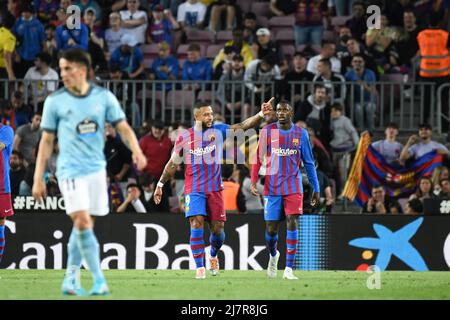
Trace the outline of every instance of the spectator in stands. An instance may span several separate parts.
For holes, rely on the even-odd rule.
[[[331,156],[328,151],[323,144],[317,137],[312,127],[307,126],[308,134],[309,136],[314,158],[317,163],[317,168],[326,175],[330,179],[334,177]]]
[[[163,12],[163,8],[160,4],[153,7],[150,23],[147,30],[147,43],[156,43],[167,42],[172,48],[174,45],[172,38],[172,30],[181,28],[179,24],[175,18],[169,10],[165,13]]]
[[[435,168],[432,174],[431,180],[434,187],[433,193],[437,196],[440,192],[441,191],[440,184],[440,180],[446,178],[448,179],[450,176],[449,169],[444,166],[440,166]]]
[[[32,96],[35,103],[43,102],[48,95],[55,91],[58,87],[59,78],[58,74],[54,69],[50,68],[52,57],[46,52],[42,52],[37,55],[35,62],[35,66],[28,69],[23,79],[33,81],[30,83],[32,90]]]
[[[272,0],[270,0],[270,1],[270,10],[273,15],[278,16],[284,16],[293,14],[296,10],[296,5],[295,1]]]
[[[225,44],[225,47],[229,46],[233,47],[236,54],[240,54],[243,58],[245,67],[247,68],[249,64],[254,58],[252,50],[249,44],[243,40],[243,31],[240,29],[233,29],[233,40],[229,41]],[[223,48],[221,50],[214,60],[213,67],[216,68],[225,58],[225,53]]]
[[[225,26],[225,30],[232,30],[234,25],[240,25],[241,19],[240,13],[240,8],[238,5],[236,0],[215,0],[209,4],[210,14],[209,29],[214,32],[216,32],[221,29],[221,26]],[[221,18],[225,16],[225,21]]]
[[[144,67],[144,56],[142,50],[138,46],[138,41],[131,33],[127,33],[122,36],[121,41],[121,46],[114,51],[111,56],[110,63],[110,67],[115,64],[120,66],[121,70],[126,74],[129,79],[141,79],[145,78]]]
[[[230,71],[229,70],[221,76],[219,85],[218,87],[217,96],[222,105],[225,105],[227,110],[231,112],[234,110],[241,110],[241,102],[243,98],[244,92],[240,84],[227,84],[224,82],[231,81],[244,81],[244,64],[242,56],[238,55],[235,55],[232,62]]]
[[[395,122],[390,122],[387,126],[385,130],[385,139],[376,141],[371,144],[374,149],[383,156],[387,163],[391,164],[395,163],[399,163],[400,155],[404,145],[395,140],[399,132],[398,126]]]
[[[352,82],[351,87],[354,100],[350,101],[350,105],[354,107],[355,116],[357,128],[361,130],[366,127],[369,130],[373,130],[374,126],[376,106],[375,100],[376,98],[376,89],[375,85],[376,79],[375,73],[365,67],[365,62],[364,57],[360,54],[354,54],[352,60],[352,65],[353,69],[349,71],[345,74],[345,79]]]
[[[118,135],[115,129],[111,124],[107,123],[105,127],[105,142],[104,151],[105,157],[107,161],[107,173],[110,178],[110,182],[122,182],[126,181],[130,175],[131,161],[132,159],[130,150],[127,148]]]
[[[122,81],[128,79],[128,75],[123,72],[119,64],[112,64],[109,69],[108,79],[115,80],[113,84],[107,83],[108,89],[112,90],[119,101],[127,103],[132,93],[132,87],[128,85],[127,81]]]
[[[288,63],[278,42],[270,39],[271,34],[268,28],[259,28],[256,33],[257,37],[255,42],[253,43],[252,48],[254,55],[258,60],[270,54],[274,56],[276,65],[280,68],[280,73],[285,74],[288,68]]]
[[[332,71],[336,73],[341,73],[341,61],[335,57],[336,49],[336,45],[332,42],[325,40],[323,40],[320,54],[313,57],[308,61],[307,70],[312,73],[317,75],[318,71],[317,66],[320,60],[326,58],[330,60],[332,67]]]
[[[126,33],[126,29],[121,27],[121,19],[120,14],[116,12],[112,12],[109,16],[109,28],[105,32],[106,49],[108,54],[106,56],[108,61],[111,55],[116,49],[120,47],[120,40],[122,36]]]
[[[64,10],[59,10],[60,16],[63,22],[63,23],[56,28],[56,35],[57,51],[64,50],[70,48],[80,48],[86,51],[88,50],[89,34],[89,29],[84,23],[80,22],[80,29],[69,28],[67,24],[68,24],[71,18]]]
[[[138,44],[145,44],[145,37],[148,21],[148,17],[146,12],[142,10],[138,10],[140,4],[140,0],[127,0],[127,10],[120,11],[120,14],[122,23],[122,27],[126,29],[127,33],[134,36]]]
[[[38,0],[34,1],[37,17],[41,22],[45,24],[48,23],[56,17],[56,13],[58,9],[60,6],[60,1],[56,0]]]
[[[11,191],[11,195],[14,196],[19,195],[19,193],[20,183],[23,181],[25,173],[25,169],[23,161],[23,156],[19,151],[15,150],[13,150],[10,157],[10,177]]]
[[[44,27],[40,21],[33,16],[34,10],[31,3],[23,6],[22,11],[22,15],[18,21],[16,22],[12,31],[16,36],[18,45],[16,49],[16,58],[14,66],[15,74],[18,78],[23,78],[28,69],[33,66],[35,57],[42,51],[45,44],[45,36],[46,38]]]
[[[150,80],[177,80],[179,73],[179,67],[178,60],[174,56],[170,55],[170,46],[167,42],[163,41],[158,44],[159,49],[158,53],[159,57],[154,60],[152,64],[151,69]],[[168,91],[172,89],[172,84],[169,83],[164,86],[164,90]],[[163,89],[162,83],[156,83],[156,89],[159,90]]]
[[[56,50],[57,46],[55,35],[56,37],[55,29],[56,29],[54,25],[50,24],[49,24],[45,26],[46,39],[44,47],[44,52],[47,52],[52,58],[52,62],[51,60],[50,66],[52,66],[56,65],[55,61],[57,61],[56,56],[57,58],[57,54]]]
[[[417,55],[419,48],[417,37],[421,29],[416,22],[416,17],[414,11],[411,9],[406,9],[403,14],[403,28],[398,39],[397,47],[399,55],[398,64],[405,67],[407,71],[410,70],[415,62],[412,60],[419,56]]]
[[[347,180],[347,172],[350,167],[351,157],[351,153],[357,148],[359,141],[359,136],[350,119],[343,115],[343,106],[339,103],[334,103],[331,107],[331,130],[333,138],[330,142],[333,160],[333,164],[337,170],[337,180],[336,193],[340,194],[344,187],[345,183]]]
[[[289,71],[288,71],[284,79],[285,84],[281,87],[284,88],[284,93],[283,97],[291,102],[293,98],[293,104],[297,110],[298,103],[308,95],[308,84],[297,84],[293,85],[289,82],[311,82],[314,78],[314,74],[306,70],[307,62],[306,56],[301,52],[296,52],[293,57],[292,63],[294,67]]]
[[[338,73],[332,72],[331,66],[331,62],[328,58],[324,58],[319,61],[317,66],[318,74],[314,77],[313,82],[323,84],[327,88],[331,102],[337,102],[343,105],[345,103],[346,93],[346,88],[345,79],[342,75]]]
[[[380,185],[376,185],[372,187],[372,197],[368,201],[363,208],[363,213],[373,213],[386,214],[391,206],[391,203],[395,201],[385,194],[384,186]]]
[[[41,119],[42,117],[40,113],[35,113],[32,119],[31,123],[25,124],[17,128],[15,136],[14,135],[13,149],[18,151],[22,154],[27,165],[31,163],[35,162],[35,154],[41,137],[42,131],[40,127]]]
[[[212,79],[215,80],[219,80],[222,76],[222,75],[230,72],[231,70],[231,66],[233,61],[233,57],[237,54],[234,47],[230,45],[223,47],[224,57],[224,59],[218,64],[214,68]]]
[[[182,80],[201,81],[207,81],[211,80],[213,70],[211,63],[207,58],[201,57],[200,46],[197,44],[190,44],[187,50],[187,59],[183,66]],[[195,83],[193,84],[189,84],[185,87],[188,89],[193,89],[197,90],[201,88],[199,83]]]
[[[328,102],[329,100],[326,87],[320,84],[314,86],[313,93],[306,98],[295,112],[295,122],[300,121],[304,122],[314,130],[317,136],[327,149],[331,138],[330,124],[331,126],[331,107]]]
[[[14,17],[11,15],[3,12],[1,16],[2,20],[2,27],[0,27],[0,78],[7,79],[11,81],[16,79],[13,66],[13,53],[15,52],[16,42],[16,37],[11,31],[14,25],[15,21]],[[3,85],[4,84],[0,85],[1,92],[3,92]]]
[[[104,35],[104,31],[97,23],[96,25],[95,15],[95,11],[92,7],[88,7],[84,12],[83,17],[83,22],[85,23],[89,30],[90,40],[96,44],[103,50],[105,46],[104,41],[105,33]]]
[[[129,183],[126,188],[127,192],[127,196],[124,201],[117,209],[116,213],[122,213],[126,212],[128,213],[132,212],[137,213],[150,213],[151,211],[148,201],[145,201],[143,193],[140,188],[136,183]]]
[[[353,2],[352,9],[352,17],[346,21],[346,25],[350,28],[352,35],[360,41],[364,41],[364,37],[367,31],[366,12],[366,8],[364,2],[357,0]]]
[[[438,197],[443,198],[450,198],[450,181],[448,178],[444,178],[440,180],[440,186],[441,190],[438,196]]]
[[[354,55],[359,54],[364,58],[366,68],[372,70],[375,74],[378,80],[381,66],[380,69],[372,57],[366,52],[364,48],[359,42],[356,38],[349,38],[346,43],[348,52],[348,55],[341,59],[342,66],[342,70],[343,74],[347,73],[349,71],[353,68],[352,62]]]
[[[18,124],[13,107],[9,104],[4,104],[0,105],[0,123],[7,125],[9,125],[13,128],[14,132],[16,130],[18,126],[22,125],[23,123]]]
[[[83,16],[88,9],[89,9],[93,10],[94,14],[94,19],[97,23],[96,24],[100,23],[102,18],[102,10],[99,4],[94,0],[76,0],[73,4],[79,7],[81,11],[81,13]]]
[[[425,176],[420,178],[418,184],[416,192],[412,194],[409,198],[409,200],[415,199],[419,199],[423,204],[423,200],[427,198],[434,198],[436,197],[433,192],[434,188],[432,182],[431,177],[425,177]]]
[[[11,95],[10,104],[14,112],[14,115],[16,128],[24,124],[26,124],[30,122],[32,113],[32,109],[30,105],[26,103],[23,94],[20,90],[17,90]]]
[[[65,13],[67,11],[68,7],[72,5],[72,0],[61,0],[60,3],[60,8],[64,9]]]
[[[301,0],[297,2],[297,6],[295,12],[296,22],[294,27],[295,33],[295,44],[297,48],[300,45],[320,45],[322,40],[323,28],[323,19],[326,14],[327,9],[326,5],[326,1],[316,0]]]
[[[431,151],[436,150],[441,154],[448,156],[450,151],[442,144],[432,140],[432,126],[426,123],[419,124],[419,131],[418,136],[414,134],[409,138],[400,155],[400,160],[404,162],[410,158],[416,159]]]
[[[418,199],[412,199],[408,201],[406,205],[405,212],[406,215],[420,215],[424,213],[423,208],[423,202]]]
[[[239,183],[236,182],[235,176],[238,171],[234,170],[234,164],[222,164],[222,177],[224,190],[223,191],[224,206],[227,213],[236,213],[241,212],[241,213],[246,211],[245,206],[245,199],[242,193]]]
[[[243,35],[244,41],[251,45],[255,41],[256,37],[256,31],[261,28],[257,25],[257,18],[255,13],[251,12],[248,12],[244,14],[243,21]]]
[[[251,186],[250,171],[246,166],[242,165],[238,165],[239,177],[239,183],[241,186],[241,191],[245,201],[246,214],[263,214],[263,209],[261,196],[256,196],[251,193]],[[263,194],[264,189],[264,185],[258,180],[257,184],[256,184],[259,195]]]
[[[342,62],[342,59],[349,56],[349,54],[347,46],[347,42],[352,36],[350,28],[344,25],[339,27],[339,42],[337,43],[336,50],[336,55],[338,59]]]
[[[178,7],[177,16],[177,20],[180,24],[182,28],[186,29],[191,28],[202,28],[207,8],[205,5],[197,0],[187,0]]]

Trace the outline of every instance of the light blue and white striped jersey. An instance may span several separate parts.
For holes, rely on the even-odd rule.
[[[114,125],[124,119],[125,115],[117,99],[111,91],[90,83],[90,88],[85,96],[77,96],[64,88],[56,91],[45,100],[41,125],[44,131],[55,132],[58,138],[59,150],[56,175],[58,179],[76,178],[103,170],[106,166],[106,162],[104,154],[104,135],[105,123],[108,122]]]

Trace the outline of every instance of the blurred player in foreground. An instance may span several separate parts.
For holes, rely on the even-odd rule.
[[[135,135],[128,123],[117,99],[112,92],[87,81],[88,74],[91,67],[90,55],[79,49],[69,49],[60,55],[59,64],[64,87],[50,95],[45,101],[41,126],[43,130],[37,158],[32,193],[39,202],[47,194],[43,176],[46,164],[52,152],[55,138],[57,136],[60,149],[57,165],[57,175],[59,186],[65,201],[66,211],[73,221],[73,228],[69,239],[67,269],[62,286],[62,294],[77,295],[84,295],[80,282],[80,269],[82,258],[86,261],[89,269],[93,276],[94,283],[89,295],[106,295],[110,293],[100,265],[99,245],[93,230],[94,223],[93,216],[105,216],[109,211],[107,188],[106,163],[103,151],[105,123],[109,122],[117,128],[125,144],[132,150],[133,160],[140,171],[146,166],[146,159],[141,150]]]
[[[254,195],[258,195],[256,184],[260,168],[263,164],[265,170],[264,203],[264,216],[266,223],[266,242],[270,255],[267,274],[270,278],[276,278],[280,253],[277,249],[279,223],[286,218],[287,222],[287,239],[286,266],[282,279],[298,280],[292,269],[294,262],[298,240],[298,216],[303,213],[303,196],[302,177],[300,169],[301,160],[303,161],[309,181],[313,189],[311,204],[314,208],[319,202],[320,198],[319,185],[313,156],[307,131],[293,124],[292,120],[294,115],[292,107],[286,101],[282,101],[277,105],[276,112],[277,122],[267,125],[261,130],[259,138],[256,164],[252,165],[251,180],[251,191]]]
[[[12,151],[14,132],[11,126],[0,124],[0,172],[0,264],[2,259],[6,243],[5,234],[5,228],[6,218],[12,216],[14,213],[11,201],[11,197],[10,174],[9,176],[10,168],[9,161]]]
[[[157,185],[154,195],[155,203],[158,204],[161,200],[163,185],[175,174],[176,164],[184,162],[186,166],[185,175],[185,216],[190,220],[190,245],[196,265],[196,279],[204,279],[206,275],[204,264],[204,221],[209,222],[211,233],[209,240],[211,245],[210,256],[211,272],[213,276],[218,275],[219,265],[217,255],[225,239],[224,226],[226,215],[222,193],[223,187],[222,181],[221,166],[224,143],[227,137],[227,130],[245,130],[259,126],[265,116],[272,112],[273,97],[268,102],[262,103],[260,112],[240,123],[232,125],[224,124],[213,124],[213,110],[211,106],[201,102],[197,104],[193,111],[195,122],[194,126],[184,132],[177,138],[172,156],[166,165],[163,173]]]

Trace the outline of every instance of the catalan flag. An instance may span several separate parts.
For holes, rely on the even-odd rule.
[[[443,156],[434,151],[428,153],[404,166],[387,163],[383,156],[376,151],[370,144],[370,136],[362,136],[358,148],[348,179],[342,195],[361,206],[365,204],[371,196],[371,190],[373,185],[383,185],[387,195],[399,198],[408,197],[416,190],[416,182],[423,176],[430,176],[436,167],[442,165],[443,160]]]

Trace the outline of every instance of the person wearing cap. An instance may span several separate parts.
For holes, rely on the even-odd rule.
[[[65,10],[58,10],[59,18],[62,22],[56,29],[56,35],[57,51],[63,50],[71,48],[79,48],[88,51],[89,34],[89,30],[87,26],[82,22],[80,24],[80,29],[75,29],[69,28],[68,23],[71,23],[71,16],[67,14]]]
[[[148,17],[147,12],[142,10],[138,10],[140,5],[140,0],[127,0],[127,10],[121,10],[120,13],[122,23],[122,27],[126,29],[128,33],[134,36],[139,44],[144,44],[146,39],[145,35],[147,28],[148,21]]]
[[[125,33],[121,38],[121,43],[120,47],[115,50],[112,54],[110,60],[110,66],[115,64],[119,65],[122,71],[127,74],[130,79],[136,79],[144,77],[144,56],[142,50],[137,46],[138,42],[134,36],[129,33]]]
[[[410,158],[416,159],[434,150],[437,150],[439,154],[449,156],[449,150],[442,144],[432,140],[432,128],[430,124],[426,123],[420,123],[419,128],[418,135],[415,134],[410,137],[401,152],[400,157],[400,161],[403,163],[407,161]]]
[[[32,95],[35,103],[44,101],[46,97],[57,89],[59,77],[57,72],[49,66],[51,65],[52,57],[46,52],[40,52],[37,56],[34,62],[35,65],[33,67],[29,68],[24,77],[25,80],[31,80],[30,84],[32,88]]]
[[[213,68],[215,69],[221,62],[225,60],[225,55],[224,48],[228,46],[234,47],[234,51],[242,56],[244,60],[244,65],[247,67],[252,60],[254,60],[254,55],[250,45],[244,41],[243,34],[243,30],[238,28],[233,30],[232,35],[233,33],[233,40],[226,42],[224,47],[215,58],[213,62]]]
[[[16,49],[17,54],[14,66],[16,77],[23,78],[28,69],[33,66],[35,57],[42,51],[45,46],[46,35],[43,24],[38,19],[33,16],[34,10],[31,3],[23,6],[22,10],[22,14],[19,20],[15,24],[12,31],[15,35],[19,44]]]
[[[95,20],[96,24],[100,23],[102,18],[102,10],[100,6],[97,1],[93,0],[75,0],[73,4],[79,7],[81,11],[81,13],[83,16],[88,9],[89,9],[93,11],[94,12]]]
[[[147,43],[154,43],[158,44],[164,41],[168,43],[171,46],[173,46],[172,31],[180,28],[180,26],[169,10],[165,14],[162,5],[155,5],[151,13],[152,18],[148,26],[147,33]]]
[[[385,139],[376,141],[371,144],[374,149],[383,156],[387,163],[391,164],[399,161],[400,155],[402,150],[404,146],[400,142],[396,141],[396,139],[399,133],[398,125],[394,122],[390,122],[386,127],[385,132]]]
[[[109,28],[106,29],[105,34],[106,49],[108,53],[107,57],[109,61],[110,56],[116,49],[120,47],[120,40],[122,36],[126,33],[126,29],[121,27],[121,19],[120,14],[116,12],[112,12],[109,16]]]
[[[276,64],[278,65],[282,74],[286,73],[288,66],[287,60],[285,58],[282,50],[278,42],[271,40],[271,34],[268,28],[259,28],[256,33],[256,41],[253,43],[252,48],[255,57],[259,59],[270,54],[274,55]]]
[[[158,44],[158,51],[159,57],[154,60],[152,64],[151,69],[150,80],[177,80],[179,73],[179,64],[177,58],[170,54],[170,47],[167,42],[163,41]],[[169,83],[165,85],[164,90],[168,91],[172,89],[172,84]],[[161,83],[156,83],[156,90],[161,90],[163,87]]]
[[[290,101],[293,99],[293,105],[296,107],[303,98],[308,96],[308,84],[298,84],[292,85],[291,82],[309,82],[313,80],[314,74],[306,70],[307,63],[308,61],[305,55],[301,52],[296,52],[293,57],[292,64],[292,69],[288,71],[284,79],[285,84],[281,87],[284,88],[284,98]]]

